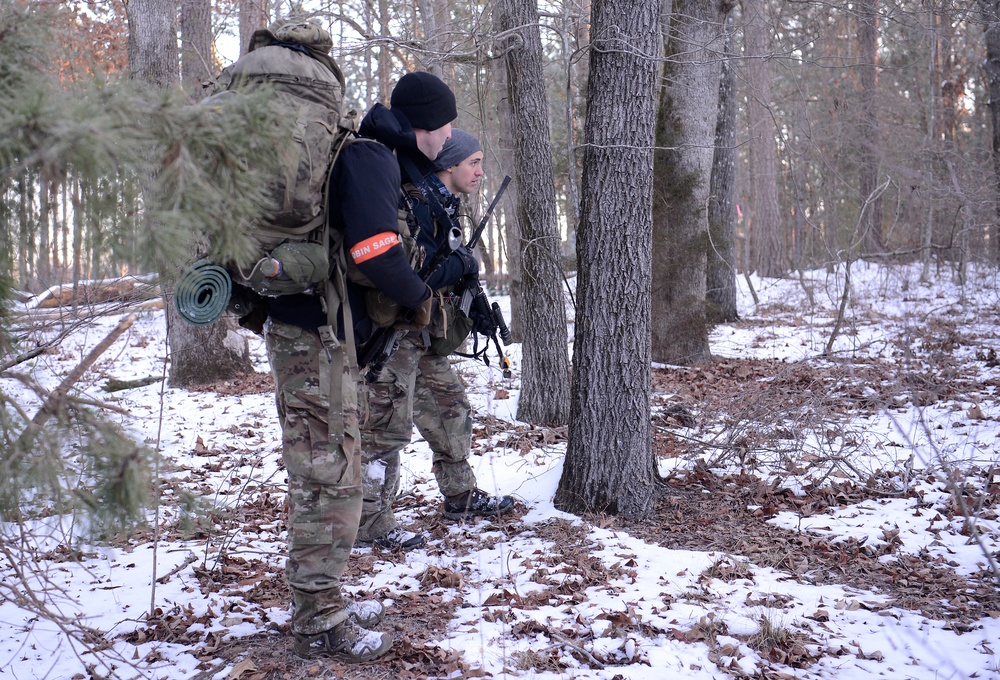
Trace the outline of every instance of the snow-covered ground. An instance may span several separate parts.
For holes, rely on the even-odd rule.
[[[427,444],[415,437],[405,456],[401,519],[429,535],[427,547],[400,556],[357,550],[345,585],[351,593],[376,593],[397,615],[433,603],[459,602],[434,644],[462,661],[451,677],[642,679],[751,677],[772,678],[1000,678],[1000,610],[959,626],[899,605],[886,591],[860,582],[822,582],[724,550],[676,550],[639,537],[610,522],[589,523],[556,510],[551,502],[562,470],[565,445],[559,436],[514,437],[519,382],[519,346],[513,344],[514,380],[470,360],[460,362],[479,424],[474,464],[481,487],[514,495],[522,511],[515,531],[503,522],[453,525],[436,520],[437,495]],[[85,395],[118,407],[120,424],[158,451],[161,537],[155,542],[150,532],[113,546],[81,543],[66,518],[49,517],[26,523],[29,539],[14,525],[0,532],[6,557],[0,563],[0,678],[252,678],[261,670],[217,651],[236,639],[278,629],[288,620],[287,602],[246,593],[281,577],[284,531],[280,516],[284,478],[272,393],[229,394],[168,389],[161,381],[110,394],[100,390],[106,379],[136,380],[163,376],[166,353],[163,312],[145,312],[76,385]],[[923,374],[931,384],[938,380],[931,340],[980,387],[933,400],[900,398],[863,414],[845,414],[844,426],[862,441],[841,449],[856,456],[838,470],[897,470],[911,493],[833,505],[813,514],[781,510],[768,523],[823,540],[882,546],[884,562],[914,556],[948,566],[960,577],[980,578],[988,566],[983,547],[997,559],[1000,530],[996,513],[1000,476],[1000,408],[995,391],[1000,369],[983,357],[999,345],[1000,312],[994,271],[975,273],[964,288],[947,281],[921,285],[917,268],[856,266],[852,272],[853,294],[832,356],[889,364],[898,375]],[[718,326],[710,336],[717,358],[810,361],[824,351],[833,326],[843,282],[843,272],[807,272],[803,281],[752,279],[761,304],[757,307],[741,277],[740,322]],[[68,336],[57,350],[15,368],[51,390],[121,319],[110,315]],[[14,569],[20,569],[50,610],[102,632],[109,646],[98,652],[66,632],[66,627],[21,608],[13,598]],[[941,469],[960,470],[981,481],[975,513],[978,544],[962,516],[943,512],[951,500]],[[753,473],[798,493],[812,478],[808,470],[797,476],[759,466]],[[574,531],[591,562],[587,576],[556,534]],[[726,432],[724,423],[703,421],[683,433],[693,439]],[[801,647],[753,644],[768,634],[799,636]],[[0,389],[32,405],[20,382],[4,378]],[[267,372],[262,340],[248,334],[259,372]],[[662,459],[663,473],[690,467],[691,456]],[[207,574],[237,570],[224,588],[209,588]],[[149,611],[157,622],[175,625],[185,637],[157,635]],[[223,522],[218,515],[246,516],[249,521]],[[203,516],[216,517],[214,528],[197,524]],[[192,497],[204,507],[201,515],[190,511]],[[182,535],[187,519],[196,527]]]

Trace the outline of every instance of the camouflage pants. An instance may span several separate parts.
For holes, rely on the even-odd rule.
[[[340,585],[356,535],[361,513],[361,482],[356,371],[349,368],[342,351],[326,351],[317,333],[271,320],[264,329],[268,355],[275,382],[277,408],[282,431],[283,459],[288,479],[288,558],[286,564],[286,578],[292,594],[292,631],[311,635],[328,630],[346,618]],[[339,418],[330,419],[330,387],[335,367],[341,367],[342,431]]]
[[[432,467],[440,492],[446,496],[457,495],[477,487],[476,478],[468,459],[471,444],[472,416],[464,385],[447,358],[428,352],[420,339],[407,336],[387,363],[380,379],[367,387],[368,418],[361,432],[362,446],[364,499],[359,538],[371,541],[398,526],[391,504],[400,490],[400,451],[410,442],[414,423],[433,451]]]

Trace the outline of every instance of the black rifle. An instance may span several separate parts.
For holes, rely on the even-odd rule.
[[[398,347],[398,343],[408,331],[389,326],[376,329],[371,338],[366,342],[358,359],[359,368],[369,367],[365,377],[367,382],[375,382],[389,359]],[[449,231],[447,243],[442,245],[435,253],[416,273],[425,283],[462,243],[462,232],[458,227],[452,226]],[[404,318],[404,323],[412,321],[416,313],[411,309]]]
[[[479,332],[487,337],[487,344],[480,354],[474,345],[472,357],[481,359],[488,367],[490,363],[486,353],[491,339],[497,352],[504,377],[511,378],[511,363],[501,347],[497,334],[506,346],[512,342],[512,336],[503,316],[498,303],[490,303],[477,276],[467,276],[464,282],[464,287],[459,303],[459,308],[467,317],[472,318],[471,312],[475,309],[475,317],[482,321],[474,327],[473,332]],[[483,218],[467,244],[463,246],[473,253],[495,208],[511,180],[510,176],[505,176],[495,196],[488,207]]]

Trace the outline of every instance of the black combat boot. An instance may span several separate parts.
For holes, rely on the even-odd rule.
[[[455,496],[445,497],[443,516],[448,519],[458,520],[475,517],[501,516],[514,508],[514,502],[511,496],[493,496],[480,489],[476,488]]]

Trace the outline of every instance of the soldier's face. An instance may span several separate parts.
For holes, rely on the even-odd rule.
[[[452,187],[455,191],[468,194],[473,192],[477,186],[484,173],[482,166],[483,152],[479,151],[470,156],[458,164],[446,170],[451,176],[451,181]]]
[[[435,130],[430,131],[419,129],[414,129],[418,149],[430,160],[434,160],[440,153],[444,145],[451,135],[451,124],[449,123],[444,126]]]

